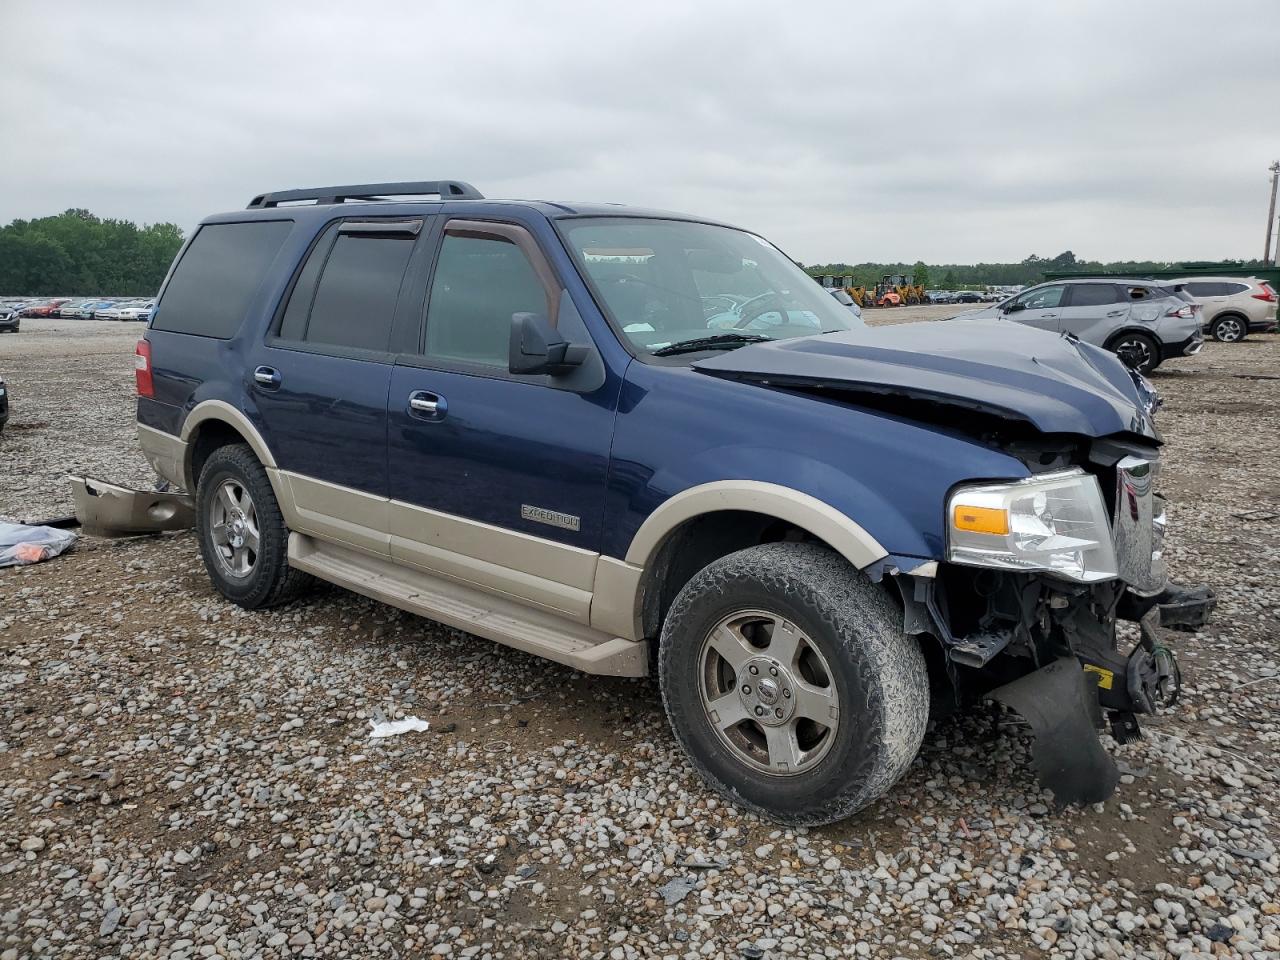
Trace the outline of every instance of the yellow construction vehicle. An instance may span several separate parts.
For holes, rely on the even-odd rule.
[[[845,287],[846,291],[857,304],[861,310],[872,306],[872,292],[868,291],[867,287],[863,285]]]
[[[914,305],[926,302],[926,297],[923,285],[915,284],[912,277],[901,275],[884,275],[875,289],[874,301],[877,306],[891,306]]]

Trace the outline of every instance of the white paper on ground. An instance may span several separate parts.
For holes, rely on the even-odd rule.
[[[409,732],[426,732],[429,728],[429,722],[414,717],[410,717],[397,721],[370,722],[371,727],[370,738],[383,738],[395,736]]]

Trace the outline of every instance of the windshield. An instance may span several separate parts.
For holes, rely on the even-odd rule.
[[[563,220],[565,238],[580,266],[593,283],[613,319],[637,351],[650,354],[693,341],[712,342],[703,349],[721,349],[764,338],[785,339],[863,327],[863,323],[775,247],[755,235],[731,228],[679,221],[634,218]]]

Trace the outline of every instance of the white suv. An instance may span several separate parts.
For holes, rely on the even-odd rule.
[[[1172,281],[1201,304],[1205,332],[1220,342],[1234,342],[1244,339],[1249,332],[1269,331],[1276,326],[1278,296],[1268,283],[1249,277],[1206,277],[1200,276]]]

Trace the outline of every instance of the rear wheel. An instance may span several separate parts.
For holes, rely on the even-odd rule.
[[[1110,349],[1133,368],[1145,374],[1155,369],[1160,363],[1159,347],[1156,340],[1149,335],[1139,332],[1129,332],[1121,335],[1111,342]]]
[[[196,499],[197,529],[203,561],[214,585],[227,599],[250,610],[280,605],[296,597],[311,581],[310,576],[287,565],[288,532],[265,470],[247,444],[236,444],[217,448],[203,465],[197,486]]]
[[[924,657],[917,641],[901,631],[901,614],[887,595],[827,548],[811,544],[779,543],[750,548],[716,561],[695,575],[678,595],[663,625],[659,658],[661,690],[671,726],[695,768],[711,785],[742,805],[781,822],[798,825],[827,823],[847,816],[878,798],[902,775],[918,751],[928,717],[929,692]]]
[[[1242,318],[1231,315],[1216,318],[1211,327],[1211,334],[1215,340],[1226,343],[1237,342],[1244,339],[1247,334],[1247,324]]]

